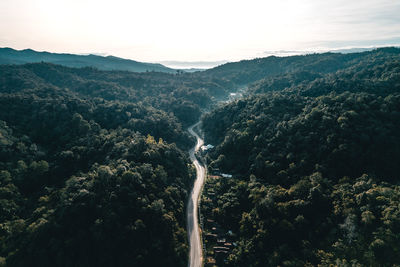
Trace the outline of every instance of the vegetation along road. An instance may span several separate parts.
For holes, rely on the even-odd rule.
[[[188,201],[187,216],[187,229],[190,246],[189,263],[189,267],[198,267],[202,266],[202,247],[199,229],[198,220],[198,205],[200,192],[205,180],[205,167],[200,164],[195,155],[195,154],[200,148],[204,142],[199,136],[193,129],[201,123],[199,122],[195,124],[188,128],[189,133],[194,136],[197,140],[196,146],[189,151],[190,159],[195,166],[196,170],[196,179],[191,193]]]

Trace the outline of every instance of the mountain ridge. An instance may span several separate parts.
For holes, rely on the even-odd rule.
[[[45,62],[62,65],[69,67],[94,67],[103,70],[118,70],[138,72],[154,71],[159,72],[176,73],[175,69],[170,68],[158,63],[149,63],[143,62],[111,56],[103,56],[91,54],[87,55],[80,55],[68,53],[54,53],[45,51],[41,52],[30,49],[17,50],[7,47],[0,48],[0,64],[21,64],[30,63]]]

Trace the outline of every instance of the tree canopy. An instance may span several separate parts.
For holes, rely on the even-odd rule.
[[[203,128],[207,142],[217,146],[208,155],[209,169],[232,174],[234,178],[222,178],[219,182],[206,184],[206,190],[212,189],[217,197],[217,206],[212,207],[217,222],[233,230],[238,237],[237,246],[222,265],[237,266],[397,266],[400,240],[398,234],[400,224],[396,217],[399,209],[400,137],[400,65],[398,49],[390,50],[371,54],[359,61],[359,55],[351,55],[353,64],[334,72],[299,69],[295,71],[264,78],[249,87],[246,97],[221,106],[203,117]],[[211,208],[206,201],[203,208],[205,212]],[[341,59],[340,64],[348,65]]]
[[[399,266],[399,214],[400,200],[398,174],[400,170],[400,49],[385,48],[363,53],[343,54],[330,53],[280,58],[272,57],[231,63],[203,72],[170,74],[154,72],[102,71],[89,67],[77,69],[46,63],[0,66],[0,266],[187,266],[188,248],[185,217],[186,203],[195,175],[186,151],[195,144],[185,129],[203,114],[202,125],[206,141],[216,146],[206,156],[210,171],[232,173],[234,178],[223,178],[205,186],[215,192],[216,207],[205,201],[202,210],[212,210],[218,223],[233,231],[238,238],[232,253],[222,265],[235,266],[308,266],[326,265],[355,266]],[[217,102],[244,85],[248,86],[245,97],[225,104]]]

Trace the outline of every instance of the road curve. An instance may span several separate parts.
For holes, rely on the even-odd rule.
[[[189,261],[188,267],[201,267],[203,259],[202,250],[202,245],[201,241],[198,221],[199,197],[205,178],[205,168],[200,164],[195,155],[195,152],[199,150],[204,143],[203,139],[202,139],[192,130],[201,123],[199,122],[188,128],[188,132],[196,138],[197,142],[194,148],[189,151],[190,159],[195,166],[196,170],[196,179],[188,201],[187,210],[187,229],[190,248]]]

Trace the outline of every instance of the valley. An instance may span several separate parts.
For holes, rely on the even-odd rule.
[[[188,132],[196,138],[196,146],[189,151],[189,155],[190,159],[195,167],[196,171],[196,179],[192,190],[189,197],[187,208],[187,229],[189,240],[189,245],[190,249],[189,256],[189,266],[197,267],[201,267],[203,262],[203,247],[201,239],[201,230],[199,226],[199,215],[198,215],[200,200],[200,196],[204,183],[206,174],[206,170],[204,166],[200,163],[196,157],[196,153],[198,153],[204,142],[194,130],[194,129],[200,125],[200,122],[199,122],[188,128]]]
[[[359,53],[329,53],[284,57],[268,57],[229,63],[203,71],[188,73],[140,72],[100,70],[93,67],[73,68],[46,62],[11,65],[0,65],[0,266],[331,266],[399,266],[400,190],[398,185],[400,160],[400,48],[387,47]],[[212,144],[207,151],[199,151],[203,144]]]

